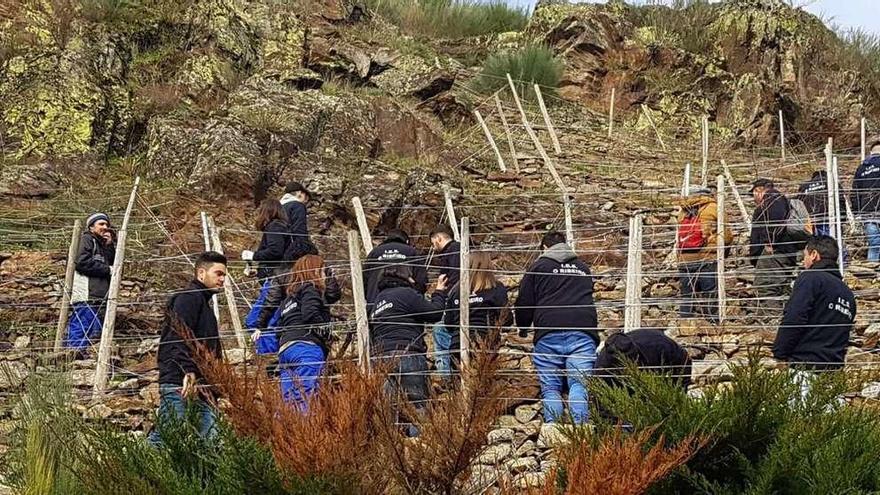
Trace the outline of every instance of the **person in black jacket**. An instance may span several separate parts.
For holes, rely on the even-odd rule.
[[[776,189],[773,182],[767,179],[758,179],[753,184],[752,195],[757,205],[752,220],[749,251],[751,261],[756,270],[753,286],[757,297],[756,304],[765,316],[775,316],[781,311],[783,303],[782,299],[789,286],[796,261],[796,243],[790,242],[786,233],[786,229],[790,208],[788,199]]]
[[[822,370],[837,369],[843,366],[857,307],[854,294],[842,279],[838,262],[838,243],[830,236],[817,236],[809,241],[804,251],[804,270],[797,278],[790,299],[786,305],[773,347],[773,354],[776,359],[787,362],[797,370]]]
[[[424,258],[419,256],[416,250],[411,244],[407,233],[399,229],[392,229],[388,233],[384,241],[370,251],[364,264],[364,285],[367,304],[369,312],[378,292],[378,284],[382,270],[386,266],[397,263],[409,265],[412,269],[416,290],[422,293],[426,292],[428,281],[427,271],[423,262]]]
[[[263,329],[257,325],[258,318],[264,304],[273,280],[282,266],[285,262],[285,254],[290,238],[285,214],[279,202],[271,199],[266,199],[261,204],[257,212],[256,230],[263,233],[259,247],[256,251],[244,250],[241,255],[242,260],[259,262],[257,275],[261,283],[261,288],[259,294],[245,320],[245,326],[251,332],[257,354],[273,354],[278,352],[278,341],[274,332],[268,331],[254,332]]]
[[[328,306],[341,299],[341,291],[336,279],[325,267],[322,259],[315,255],[305,255],[298,260],[294,266],[286,289],[287,297],[281,306],[280,318],[278,323],[280,348],[278,356],[281,378],[280,385],[282,394],[286,402],[294,404],[302,411],[307,410],[307,400],[316,391],[329,349],[331,315]]]
[[[506,287],[495,278],[495,267],[488,252],[475,252],[470,257],[471,283],[469,301],[469,333],[472,350],[483,348],[491,351],[497,348],[498,342],[488,342],[488,337],[496,337],[501,326],[512,324],[511,313],[508,308],[508,292]],[[444,317],[445,328],[460,329],[460,283],[449,290]],[[460,361],[460,331],[452,330],[451,336],[452,365],[457,369]]]
[[[441,275],[446,277],[447,287],[457,286],[460,273],[460,242],[454,240],[453,233],[448,226],[442,224],[435,227],[429,235],[434,253],[434,262],[439,269]],[[435,355],[435,365],[439,374],[446,379],[451,378],[452,367],[450,353],[452,342],[452,334],[442,321],[434,326],[432,333]]]
[[[198,348],[218,358],[222,358],[222,348],[216,319],[210,305],[211,296],[221,291],[225,282],[227,259],[222,254],[214,252],[204,252],[195,260],[195,277],[186,288],[171,297],[167,306],[168,311],[162,328],[158,352],[160,400],[159,415],[164,418],[184,418],[188,407],[197,410],[199,417],[199,432],[205,436],[213,436],[215,432],[216,414],[204,399],[210,393],[194,354]],[[155,444],[161,443],[161,432],[155,429],[150,435],[150,441]],[[182,335],[178,330],[182,327],[191,334]]]
[[[565,242],[565,238],[560,232],[550,232],[543,237],[542,244],[545,251],[523,276],[515,305],[516,321],[521,336],[525,337],[530,327],[534,326],[534,350],[533,361],[537,371],[542,395],[544,422],[555,422],[563,416],[562,394],[567,380],[570,415],[576,424],[586,423],[589,419],[588,396],[585,377],[593,370],[599,338],[597,331],[598,319],[593,297],[594,286],[589,267],[583,263]]]
[[[70,297],[72,311],[67,330],[66,347],[84,353],[91,343],[100,337],[102,326],[101,314],[103,313],[111,277],[111,267],[115,258],[115,246],[108,216],[103,213],[94,213],[86,219],[87,230],[81,236]]]
[[[371,355],[393,366],[386,384],[386,391],[393,395],[404,395],[417,411],[425,409],[428,396],[427,361],[426,356],[427,348],[424,336],[424,325],[437,322],[442,318],[446,300],[446,276],[440,275],[429,302],[416,289],[411,267],[395,263],[384,268],[379,283],[379,291],[372,311],[369,316],[371,331]],[[410,425],[407,433],[413,437],[418,434],[417,429]]]
[[[308,227],[308,216],[307,205],[312,195],[303,185],[297,182],[291,182],[285,187],[285,192],[280,200],[286,216],[289,229],[290,239],[284,259],[293,263],[301,257],[308,254],[318,255],[318,250],[310,239]]]
[[[880,136],[875,136],[866,143],[871,153],[858,168],[854,176],[851,195],[854,214],[858,216],[863,223],[868,246],[867,259],[871,262],[880,262]]]
[[[650,373],[667,375],[686,390],[691,383],[692,361],[686,350],[674,340],[665,335],[662,329],[647,328],[613,334],[607,338],[603,349],[598,355],[594,370],[596,376],[613,386],[625,386],[626,363],[632,363]]]

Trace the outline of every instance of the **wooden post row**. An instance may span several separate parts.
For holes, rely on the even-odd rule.
[[[612,136],[613,130],[615,102],[616,96],[616,88],[612,88],[610,100],[609,114],[608,123],[608,138],[610,139]]]
[[[734,198],[740,211],[742,218],[748,229],[751,229],[751,218],[745,206],[744,202],[725,160],[721,160],[722,167],[724,171],[724,174],[730,188],[734,195]]]
[[[461,247],[459,253],[460,257],[459,300],[459,313],[460,317],[459,330],[461,361],[461,367],[462,371],[468,370],[470,366],[470,353],[469,314],[470,281],[471,277],[470,266],[469,218],[464,216],[461,221]]]
[[[554,149],[554,153],[558,155],[562,153],[561,147],[559,141],[548,112],[539,85],[534,83],[534,90],[538,100],[539,106],[541,112],[547,129],[550,135]]]
[[[362,265],[359,253],[360,250],[357,232],[350,230],[348,233],[348,242],[351,274],[352,290],[355,308],[356,326],[358,346],[358,361],[359,365],[364,372],[370,371],[370,346],[369,329],[362,270]]]
[[[452,201],[451,192],[449,186],[444,185],[445,206],[449,224],[454,236],[454,240],[460,241],[460,231]]]
[[[368,225],[362,203],[359,197],[356,196],[351,199],[355,210],[356,219],[362,242],[365,254],[369,254],[369,251],[372,249],[373,245],[371,237],[371,233]]]
[[[716,201],[717,205],[717,276],[718,298],[718,320],[722,325],[726,318],[726,310],[727,306],[726,291],[725,266],[725,221],[726,217],[725,204],[725,188],[723,175],[717,175],[717,197]]]
[[[207,217],[205,211],[200,211],[200,217],[202,228],[204,245],[205,251],[211,251],[211,239],[208,227]],[[212,297],[213,310],[216,320],[219,321],[220,317],[218,295],[214,294]]]
[[[121,227],[118,233],[115,256],[111,271],[111,278],[107,298],[107,305],[98,352],[97,364],[93,389],[94,393],[102,393],[106,387],[109,372],[111,347],[113,338],[120,286],[124,259],[128,225],[141,179],[137,177],[134,182]]]
[[[515,144],[507,122],[502,103],[497,92],[494,97],[498,114],[503,126],[505,130],[506,139],[507,139],[511,157],[515,172],[518,174],[520,171],[518,160],[516,154]]]
[[[506,166],[499,149],[491,133],[482,116],[478,110],[474,110],[474,114],[483,131],[485,136],[494,152],[499,167],[502,172],[506,172],[507,170]]]
[[[227,272],[226,281],[223,288],[227,303],[228,310],[238,345],[242,349],[247,349],[247,343],[248,339],[244,330],[238,309],[233,288],[235,284],[233,276]],[[208,228],[211,237],[213,250],[222,254],[224,251],[217,228],[212,217],[206,217]]]
[[[56,332],[54,344],[54,351],[57,352],[62,349],[64,336],[66,332],[67,324],[69,313],[76,258],[78,255],[80,240],[82,236],[82,220],[76,219],[73,225],[72,235],[69,247],[64,283],[62,290],[62,295],[61,304],[58,322],[56,328]]]
[[[627,332],[638,329],[641,325],[641,279],[642,215],[636,214],[630,220],[630,226],[628,252],[627,280],[625,298],[624,327]]]

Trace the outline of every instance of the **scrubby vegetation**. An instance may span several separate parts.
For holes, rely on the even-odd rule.
[[[543,95],[554,95],[559,83],[564,67],[562,61],[557,58],[548,46],[537,44],[530,44],[521,48],[502,51],[492,55],[484,62],[481,74],[475,80],[473,84],[475,90],[485,94],[489,94],[508,86],[507,73],[511,76],[519,94],[526,99],[535,99],[534,83],[540,86]]]
[[[432,38],[459,38],[500,33],[511,31],[518,31],[524,28],[528,19],[526,9],[513,7],[501,0],[494,0],[483,2],[472,0],[369,0],[365,3],[370,9],[396,24],[407,34]]]

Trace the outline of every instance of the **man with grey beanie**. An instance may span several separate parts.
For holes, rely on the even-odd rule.
[[[69,321],[67,336],[65,343],[66,347],[82,352],[86,350],[92,342],[99,338],[102,326],[101,314],[105,306],[111,275],[111,267],[115,258],[115,242],[108,215],[102,213],[94,213],[86,219],[87,230],[82,234],[76,262],[74,278],[71,294],[72,313]]]

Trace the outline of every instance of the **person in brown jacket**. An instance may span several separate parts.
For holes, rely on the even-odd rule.
[[[701,188],[693,190],[682,200],[678,223],[677,241],[681,298],[680,314],[682,318],[704,317],[713,323],[717,323],[718,308],[717,301],[717,251],[718,239],[716,198],[710,189]],[[724,229],[725,245],[730,245],[733,239],[731,229]]]

